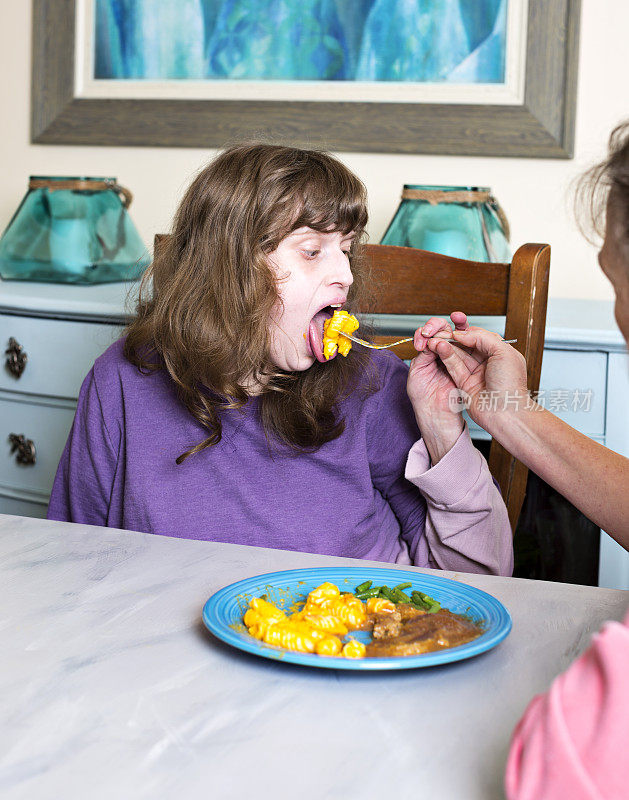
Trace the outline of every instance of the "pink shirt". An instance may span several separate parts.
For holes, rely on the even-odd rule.
[[[594,637],[590,648],[555,680],[547,693],[534,698],[514,732],[506,770],[505,785],[508,800],[627,800],[629,796],[629,612],[622,623],[608,622]]]

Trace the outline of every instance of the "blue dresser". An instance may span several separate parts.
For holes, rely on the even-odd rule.
[[[0,372],[0,512],[44,518],[56,468],[72,422],[80,385],[95,359],[121,334],[125,321],[133,312],[138,283],[120,283],[81,287],[6,281],[0,283],[0,340],[3,356],[3,367]]]

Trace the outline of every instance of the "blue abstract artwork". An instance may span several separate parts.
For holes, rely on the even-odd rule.
[[[508,0],[175,0],[94,0],[94,79],[130,80],[363,81],[402,82],[503,83],[505,79],[505,59]]]

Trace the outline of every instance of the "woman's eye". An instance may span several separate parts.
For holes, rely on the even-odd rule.
[[[316,257],[319,253],[321,251],[317,250],[304,250],[303,253],[306,257],[312,259]]]
[[[349,250],[343,250],[344,255],[348,257],[348,259],[351,255],[351,251]]]

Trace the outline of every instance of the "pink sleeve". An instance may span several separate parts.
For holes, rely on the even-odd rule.
[[[594,638],[588,650],[554,681],[547,693],[534,698],[514,732],[506,769],[505,786],[508,800],[613,800],[629,797],[629,768],[627,762],[627,744],[629,740],[629,612],[623,623],[608,622]]]
[[[511,576],[513,568],[513,541],[507,510],[483,456],[473,445],[466,427],[453,447],[436,465],[431,467],[430,458],[423,440],[416,442],[410,450],[404,476],[419,488],[428,503],[424,537],[420,541],[414,561],[442,569],[476,573],[484,573]]]

